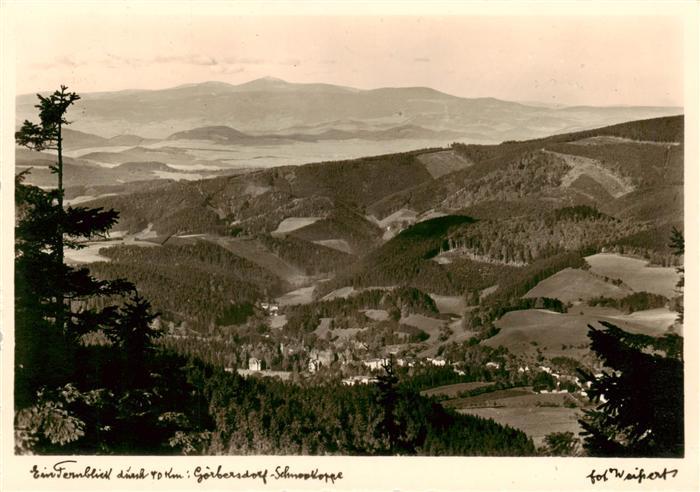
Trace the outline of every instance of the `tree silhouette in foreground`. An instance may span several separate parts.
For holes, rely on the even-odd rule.
[[[590,456],[651,457],[681,457],[684,452],[684,429],[683,406],[684,398],[682,348],[682,339],[678,335],[669,334],[659,338],[627,333],[609,322],[600,322],[606,329],[600,330],[589,325],[592,350],[598,355],[606,367],[601,376],[597,377],[589,373],[581,373],[590,383],[589,396],[597,405],[594,409],[586,411],[580,422],[584,430],[584,446]]]
[[[676,290],[679,295],[676,304],[676,309],[678,312],[678,318],[677,316],[678,323],[683,323],[684,315],[683,299],[684,277],[684,268],[681,264],[676,270],[680,277],[676,285]],[[669,246],[673,251],[676,256],[684,256],[685,243],[683,234],[678,229],[674,227],[671,234],[671,238]]]
[[[39,387],[62,379],[71,369],[72,358],[67,356],[84,335],[104,328],[115,322],[118,313],[113,305],[98,309],[95,299],[126,295],[135,290],[132,284],[123,280],[101,281],[92,277],[87,269],[68,266],[63,262],[57,246],[59,242],[74,248],[80,247],[76,239],[87,239],[106,233],[116,220],[117,212],[83,208],[61,210],[55,201],[56,191],[46,191],[23,183],[26,173],[17,176],[16,185],[15,274],[16,404],[23,405]],[[64,234],[71,239],[58,240],[56,236]]]
[[[52,234],[46,236],[57,264],[62,266],[64,257],[64,218],[56,216],[62,214],[63,208],[64,187],[63,182],[63,139],[62,130],[64,125],[70,124],[65,117],[69,107],[79,100],[80,96],[73,92],[68,92],[68,88],[62,85],[59,89],[47,97],[37,94],[40,103],[34,106],[39,110],[40,123],[38,124],[25,120],[19,131],[15,132],[15,139],[17,144],[36,151],[53,150],[57,153],[57,163],[50,167],[52,173],[57,174],[57,186],[50,198],[57,200],[54,217],[55,229]],[[59,291],[54,297],[54,301],[58,304],[55,315],[57,324],[63,328],[63,306],[64,300]]]
[[[404,440],[402,434],[403,426],[401,420],[397,414],[397,406],[400,400],[399,385],[399,380],[395,373],[394,368],[393,357],[383,366],[384,374],[377,376],[377,391],[378,389],[377,402],[379,406],[383,411],[383,414],[379,428],[382,437],[387,444],[387,453],[391,455],[397,453],[406,452]]]
[[[62,126],[68,124],[65,111],[80,97],[63,87],[48,97],[39,96],[40,125],[26,121],[16,136],[17,143],[36,150],[55,149],[58,153],[58,163],[51,168],[58,176],[56,189],[46,190],[25,183],[28,173],[21,173],[16,177],[15,280],[15,444],[18,453],[76,453],[151,452],[162,448],[177,430],[191,427],[186,414],[188,385],[175,373],[184,361],[157,353],[153,341],[159,333],[150,328],[155,316],[148,301],[138,296],[134,284],[122,279],[105,281],[94,278],[86,268],[77,268],[64,264],[64,248],[79,249],[84,241],[106,236],[119,217],[117,211],[80,207],[63,207]]]
[[[26,120],[15,136],[17,144],[37,151],[52,150],[57,151],[57,165],[50,167],[57,176],[57,187],[48,191],[24,183],[29,172],[23,172],[16,177],[15,201],[16,209],[15,247],[16,378],[15,395],[16,406],[27,405],[41,386],[59,384],[73,369],[75,349],[81,337],[113,323],[116,317],[116,307],[97,308],[94,299],[127,295],[135,290],[133,284],[122,280],[100,281],[92,277],[87,269],[68,266],[64,261],[64,248],[79,249],[82,241],[105,236],[119,218],[115,210],[105,211],[101,208],[63,207],[63,187],[62,126],[69,124],[65,116],[68,108],[81,97],[62,86],[60,90],[47,97],[38,95],[39,125]]]

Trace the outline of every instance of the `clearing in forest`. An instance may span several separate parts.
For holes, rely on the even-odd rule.
[[[676,297],[676,284],[680,278],[675,268],[650,266],[648,261],[610,253],[601,253],[584,258],[591,267],[591,272],[595,274],[621,280],[636,292],[648,292],[662,295],[669,298]]]

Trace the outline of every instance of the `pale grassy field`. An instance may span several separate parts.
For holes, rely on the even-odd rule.
[[[647,261],[609,253],[601,253],[586,257],[586,261],[591,265],[591,272],[614,279],[620,279],[635,291],[644,291],[663,295],[670,298],[675,296],[675,286],[680,277],[674,268],[664,267],[649,267]]]
[[[313,293],[316,286],[310,286],[297,289],[286,293],[280,297],[276,298],[276,302],[281,306],[297,305],[302,304],[310,304],[313,300]]]
[[[522,297],[528,298],[545,297],[558,299],[565,303],[574,302],[581,300],[585,301],[596,297],[603,296],[613,298],[622,298],[632,293],[631,289],[616,286],[599,278],[584,270],[567,268],[543,280]]]
[[[389,314],[386,310],[380,309],[367,309],[362,311],[368,318],[377,321],[384,321],[389,319]]]
[[[589,352],[588,324],[600,328],[598,321],[608,321],[627,331],[655,336],[665,333],[667,328],[658,319],[664,319],[660,312],[641,314],[635,317],[612,311],[602,313],[583,307],[579,310],[575,305],[569,313],[558,313],[537,309],[514,311],[507,313],[494,323],[501,332],[481,343],[495,348],[502,345],[515,355],[525,355],[534,356],[539,348],[545,357],[565,356],[579,358]]]
[[[117,196],[116,192],[103,194],[94,196],[90,195],[81,195],[71,199],[64,200],[65,205],[76,205],[82,203],[87,202],[101,198],[113,196]]]
[[[674,324],[679,314],[665,307],[661,308],[635,312],[630,314],[622,314],[610,316],[610,318],[623,320],[632,323],[637,324],[649,330],[662,334],[666,332],[669,327]]]
[[[85,248],[78,250],[66,249],[64,253],[66,263],[71,264],[83,264],[104,261],[111,261],[108,257],[100,255],[100,250],[114,246],[123,245],[124,241],[100,241],[102,242],[88,243]]]
[[[419,314],[411,314],[408,316],[400,319],[400,323],[416,327],[424,331],[430,335],[430,337],[427,341],[427,343],[432,343],[436,342],[440,331],[440,327],[446,324],[444,320],[433,318]]]
[[[441,386],[422,391],[421,394],[425,396],[433,396],[438,395],[450,397],[456,397],[460,392],[469,391],[475,389],[493,385],[495,383],[489,382],[478,381],[474,382],[459,383]]]
[[[124,245],[144,247],[157,247],[161,245],[147,241],[136,241],[132,236],[124,240],[104,241],[85,243],[85,247],[79,250],[67,249],[64,252],[65,260],[67,264],[85,264],[103,261],[111,261],[108,257],[101,255],[99,251],[110,247]]]
[[[520,407],[525,405],[517,405],[511,404],[517,397],[530,396],[539,396],[532,393],[531,387],[519,387],[515,388],[502,389],[473,396],[467,397],[457,397],[444,402],[444,405],[452,408],[459,409],[489,407],[500,407],[504,406],[513,407]],[[529,403],[535,405],[535,400]]]
[[[466,300],[461,296],[445,296],[434,294],[429,294],[435,303],[440,313],[450,313],[462,316],[466,308]]]
[[[338,298],[347,298],[355,292],[354,287],[349,286],[343,287],[335,290],[324,296],[321,300],[332,300]]]
[[[355,289],[354,287],[350,286],[345,286],[337,289],[331,292],[324,296],[321,300],[330,300],[338,298],[342,298],[346,299],[354,294],[359,293],[364,291],[375,290],[391,290],[395,288],[395,286],[373,286]]]
[[[322,240],[312,241],[316,244],[337,250],[343,252],[350,254],[355,254],[352,248],[346,240],[342,239],[328,239],[326,240]]]
[[[498,423],[521,430],[531,437],[536,446],[541,446],[546,435],[555,432],[573,432],[576,438],[582,429],[577,420],[581,411],[575,408],[555,407],[522,407],[512,408],[505,407],[501,408],[482,408],[457,410],[461,413],[473,415],[494,420]]]
[[[510,426],[521,430],[531,437],[537,446],[541,445],[546,435],[555,432],[572,432],[577,436],[581,429],[577,420],[581,413],[580,407],[568,408],[562,405],[568,402],[580,405],[579,400],[568,394],[541,394],[533,393],[531,387],[523,387],[500,390],[465,398],[455,398],[442,403],[456,410],[460,413],[474,415],[485,418],[489,418],[501,424]],[[429,391],[440,390],[440,388],[435,388]]]
[[[422,154],[417,158],[426,168],[433,178],[438,178],[446,174],[460,170],[473,165],[471,161],[452,150]]]
[[[322,219],[319,217],[290,217],[281,221],[276,230],[271,232],[271,235],[276,236],[280,236],[298,229],[305,227],[314,223]]]

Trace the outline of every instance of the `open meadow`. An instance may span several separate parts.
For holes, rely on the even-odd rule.
[[[600,253],[586,257],[587,263],[591,265],[591,272],[612,279],[619,279],[633,290],[639,292],[644,291],[659,294],[670,298],[676,295],[676,285],[679,279],[679,275],[674,268],[666,267],[649,266],[648,261],[641,259],[628,257],[617,254],[607,253]]]

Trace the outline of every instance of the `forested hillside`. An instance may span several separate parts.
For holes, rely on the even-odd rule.
[[[457,228],[450,233],[445,246],[442,251],[452,258],[461,256],[517,266],[524,266],[535,260],[563,252],[588,247],[598,248],[616,243],[619,238],[635,235],[646,228],[644,224],[613,218],[590,207],[582,205],[573,207],[565,207],[533,215],[496,220],[482,220],[468,226]]]
[[[488,420],[457,414],[386,378],[381,385],[345,387],[336,384],[302,387],[271,381],[248,380],[216,370],[205,371],[195,379],[208,402],[215,427],[206,451],[215,454],[257,454],[390,455],[525,456],[534,454],[534,445],[522,432],[500,426]]]
[[[413,186],[431,178],[424,165],[417,160],[415,152],[337,162],[283,167],[227,178],[206,180],[195,183],[175,183],[158,191],[156,195],[149,193],[135,193],[127,197],[107,197],[94,202],[100,206],[117,208],[123,213],[118,228],[135,232],[150,222],[159,234],[244,231],[248,233],[271,232],[285,217],[329,217],[336,211],[336,207],[350,206],[361,215],[362,209],[382,197]]]
[[[232,315],[236,310],[251,305],[261,298],[275,297],[289,288],[282,280],[256,265],[231,253],[219,246],[202,241],[189,245],[168,245],[161,247],[146,248],[135,246],[122,246],[105,249],[102,253],[109,258],[110,262],[100,262],[91,264],[91,272],[103,279],[130,278],[138,285],[141,292],[169,319],[180,322],[185,321],[194,328],[203,329],[218,324],[229,324],[244,322],[246,318],[238,319]]]
[[[475,164],[469,167],[388,197],[376,204],[373,209],[378,216],[385,216],[403,207],[408,207],[419,212],[442,205],[454,210],[482,201],[518,201],[535,198],[545,207],[554,199],[563,205],[587,204],[603,207],[609,204],[613,215],[615,200],[625,200],[618,192],[657,191],[656,200],[675,193],[674,187],[683,179],[683,115],[627,123],[599,129],[519,142],[505,142],[499,145],[477,145],[453,144],[452,149]],[[639,192],[635,199],[645,204],[654,202]],[[619,140],[600,138],[608,136],[619,137]]]
[[[326,286],[324,290],[328,290],[345,285],[361,286],[365,287],[374,285],[389,286],[397,285],[415,287],[430,292],[449,294],[464,291],[466,279],[461,278],[437,263],[431,260],[442,248],[449,230],[461,224],[473,222],[472,218],[465,216],[445,216],[418,223],[406,229],[367,255],[354,267],[346,273],[339,276],[333,283]]]

